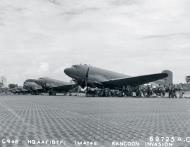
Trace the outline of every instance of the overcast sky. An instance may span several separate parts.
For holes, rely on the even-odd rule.
[[[46,76],[68,81],[69,79],[63,72],[64,68],[80,63],[84,64],[88,64],[116,71],[130,75],[137,75],[155,73],[160,72],[165,69],[173,70],[175,82],[185,82],[185,76],[189,74],[190,62],[190,0],[13,0],[0,0],[0,75],[4,75],[7,79],[9,83],[17,83],[21,84],[26,78],[37,78],[42,76]]]

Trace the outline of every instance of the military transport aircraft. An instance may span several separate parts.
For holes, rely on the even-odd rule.
[[[190,81],[190,76],[186,76],[185,79],[187,84],[188,83],[189,85]]]
[[[58,80],[46,77],[41,77],[43,78],[35,79],[29,79],[25,81],[25,85],[28,87],[33,87],[34,92],[36,90],[43,92],[48,92],[50,96],[51,95],[56,95],[56,93],[66,93],[68,92],[77,86],[75,83],[71,83]],[[32,84],[35,83],[36,85]],[[29,85],[26,84],[28,83]],[[41,86],[41,91],[40,89]],[[38,88],[37,86],[38,84]]]
[[[30,93],[34,95],[38,95],[39,93],[43,92],[43,90],[42,86],[39,85],[33,81],[27,80],[26,80],[23,85],[24,90],[25,89]]]
[[[24,94],[28,93],[28,90],[27,90],[21,86],[20,86],[13,88],[9,89],[9,91],[15,94]]]
[[[95,87],[102,88],[119,89],[128,86],[138,86],[147,83],[155,81],[161,79],[167,78],[168,76],[168,74],[164,72],[162,73],[160,73],[145,75],[133,77],[123,74],[111,71],[104,69],[99,68],[91,66],[89,66],[85,64],[86,65],[73,65],[72,67],[64,69],[65,74],[72,78],[73,80],[74,81],[82,87]]]

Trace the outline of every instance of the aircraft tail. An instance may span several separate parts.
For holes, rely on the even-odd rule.
[[[173,72],[169,70],[165,70],[161,72],[163,73],[167,73],[168,75],[169,76],[163,79],[163,84],[166,86],[172,85],[173,83]]]
[[[163,70],[162,73],[167,73],[168,75],[169,76],[163,79],[159,80],[158,80],[153,83],[155,83],[159,85],[164,85],[168,87],[169,86],[173,84],[173,72],[169,70]]]

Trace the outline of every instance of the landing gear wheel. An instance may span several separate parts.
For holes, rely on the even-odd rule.
[[[56,96],[56,92],[54,91],[49,91],[48,94],[49,92],[49,96]]]

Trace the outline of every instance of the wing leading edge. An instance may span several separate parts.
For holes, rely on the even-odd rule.
[[[68,92],[68,91],[73,89],[77,87],[77,85],[75,84],[68,84],[70,85],[65,85],[52,87],[49,89],[55,90],[53,91],[64,92]]]
[[[111,80],[102,82],[102,83],[105,87],[116,88],[114,87],[121,88],[122,88],[124,84],[126,87],[127,85],[132,86],[136,86],[151,82],[161,79],[168,77],[168,74],[166,73],[159,73],[157,74],[144,75],[140,76],[132,77],[128,78],[116,79]]]

